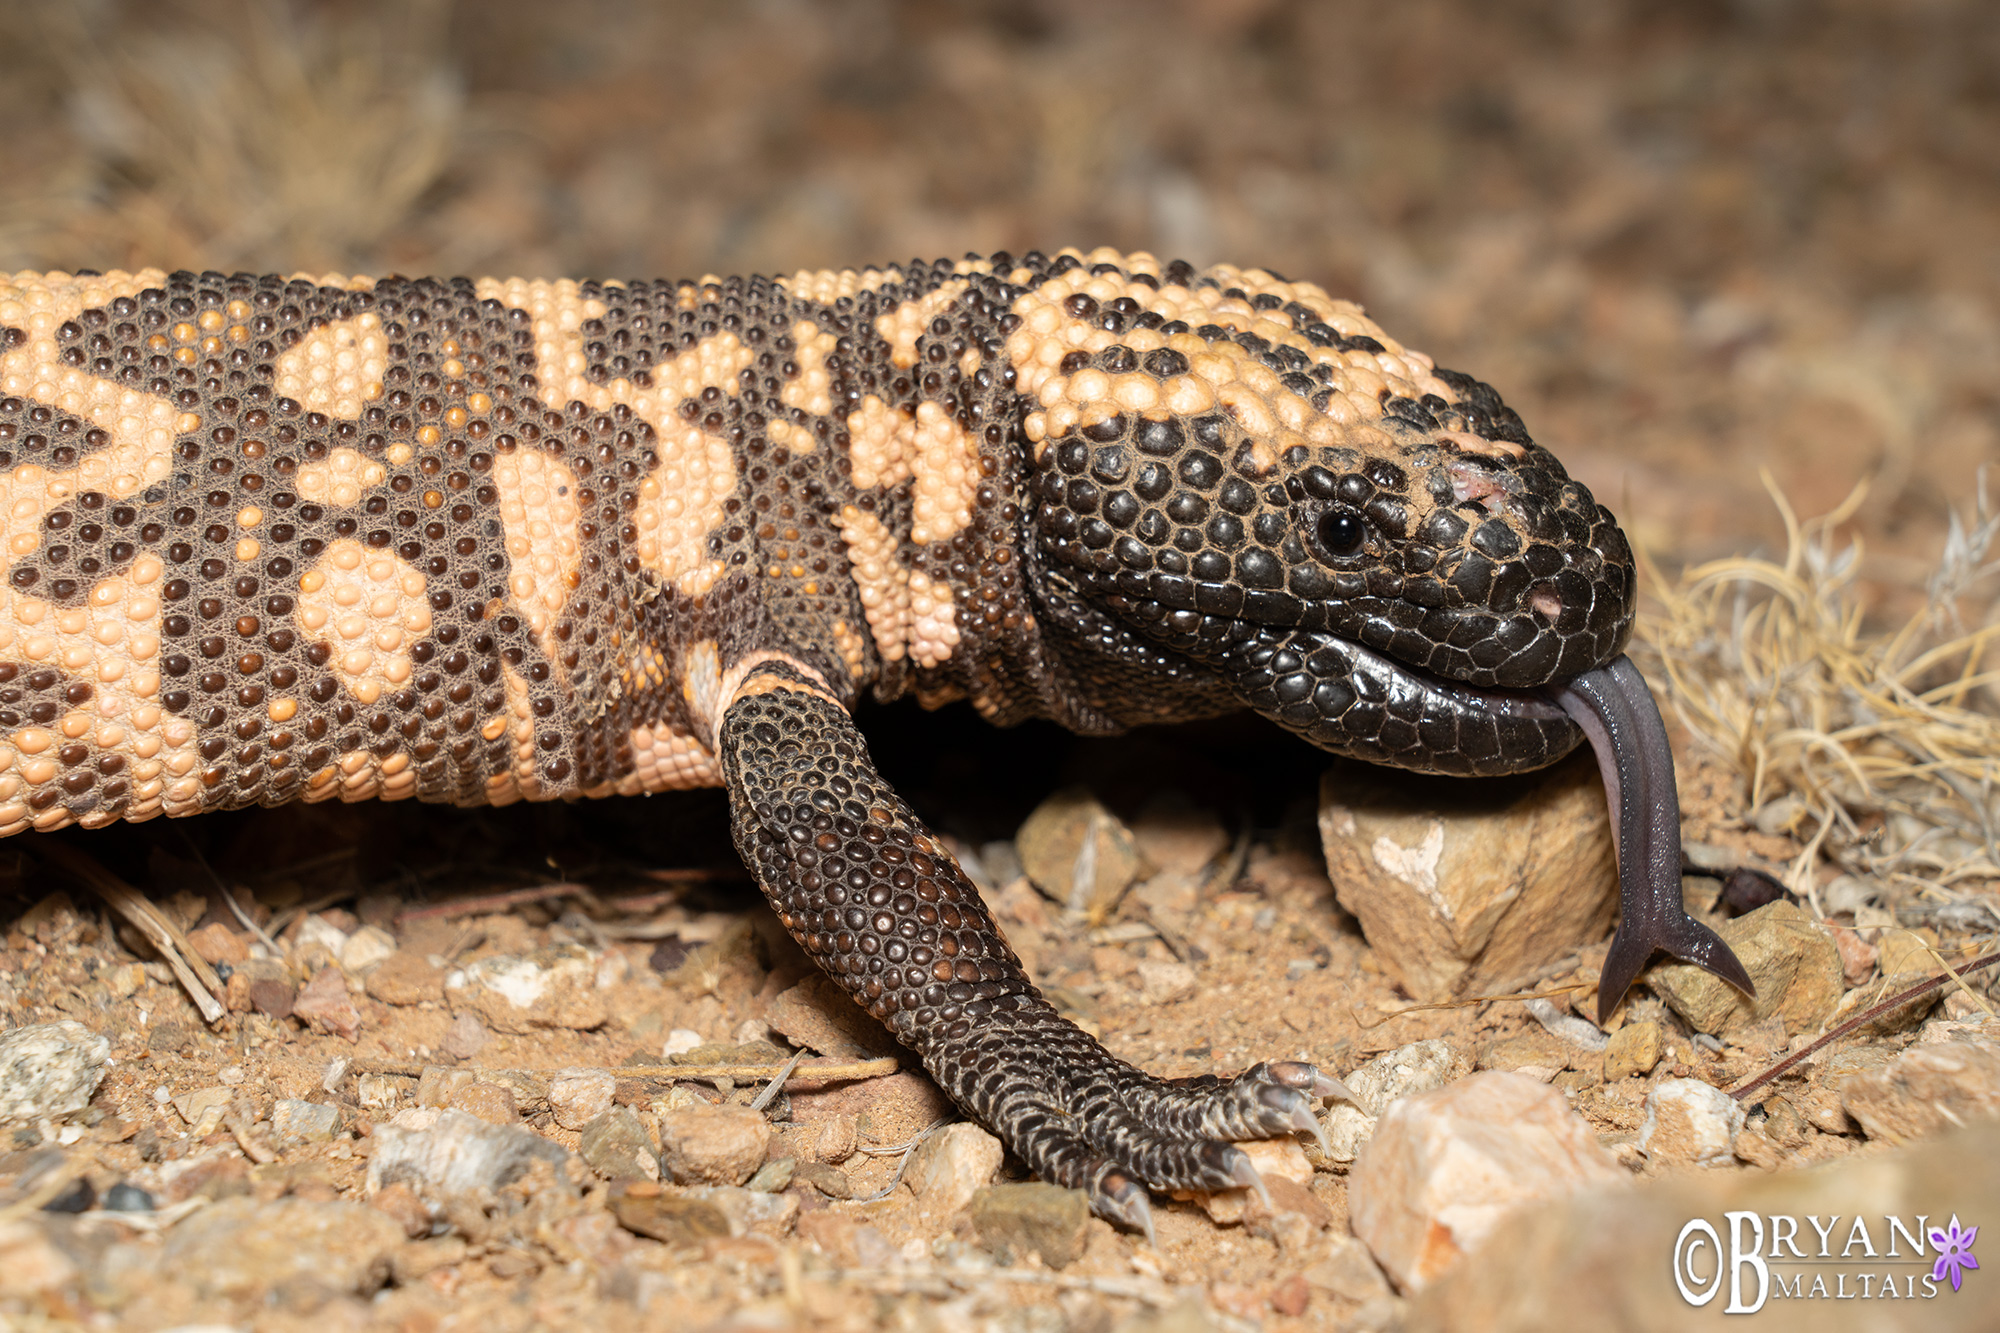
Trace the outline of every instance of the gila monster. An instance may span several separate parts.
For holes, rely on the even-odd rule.
[[[1607,1008],[1656,946],[1748,984],[1733,956],[1679,910],[1677,808],[1656,709],[1622,651],[1633,619],[1634,562],[1620,529],[1486,385],[1396,343],[1351,303],[1272,273],[1098,250],[681,282],[378,279],[178,272],[20,273],[0,283],[0,473],[8,564],[0,606],[0,833],[338,797],[493,803],[726,786],[737,846],[785,926],[820,967],[913,1051],[946,1092],[1042,1178],[1086,1190],[1100,1215],[1149,1229],[1147,1190],[1257,1184],[1238,1139],[1314,1129],[1313,1102],[1339,1086],[1306,1063],[1262,1063],[1234,1077],[1160,1081],[1118,1061],[1043,999],[948,851],[878,775],[850,712],[862,697],[969,702],[995,724],[1045,717],[1087,734],[1250,709],[1323,749],[1404,768],[1481,776],[1538,768],[1595,738],[1619,827],[1625,912],[1603,988]]]

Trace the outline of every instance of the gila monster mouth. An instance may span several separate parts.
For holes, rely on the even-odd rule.
[[[1671,750],[1659,710],[1642,675],[1624,654],[1563,682],[1527,689],[1472,686],[1425,672],[1348,641],[1299,631],[1282,638],[1260,641],[1244,655],[1239,682],[1254,709],[1324,749],[1416,771],[1484,777],[1526,771],[1552,764],[1587,739],[1595,754],[1605,786],[1620,874],[1621,922],[1601,970],[1598,1017],[1603,1021],[1656,950],[1705,969],[1751,995],[1755,988],[1746,970],[1719,936],[1687,914],[1682,903],[1679,807]]]

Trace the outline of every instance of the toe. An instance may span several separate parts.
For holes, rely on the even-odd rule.
[[[1116,1225],[1144,1234],[1149,1246],[1156,1246],[1157,1239],[1147,1190],[1131,1177],[1115,1167],[1108,1166],[1098,1174],[1089,1192],[1089,1201],[1093,1212]]]

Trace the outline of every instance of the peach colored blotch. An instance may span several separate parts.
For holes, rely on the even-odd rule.
[[[295,617],[302,634],[331,648],[328,666],[360,704],[374,704],[386,690],[400,689],[408,680],[412,669],[411,648],[430,631],[432,620],[423,573],[398,556],[370,549],[351,539],[337,539],[326,548],[310,570],[301,575]]]
[[[580,512],[575,474],[565,463],[544,453],[521,450],[495,457],[492,473],[499,495],[500,517],[510,565],[509,599],[527,620],[530,628],[546,652],[554,653],[553,629],[577,581],[582,549],[578,531]]]
[[[93,697],[49,727],[19,729],[0,742],[0,833],[57,828],[77,821],[93,827],[120,818],[138,820],[202,808],[192,722],[166,714],[157,703],[161,561],[145,553],[125,573],[95,582],[79,606],[63,607],[0,583],[0,653],[26,664],[54,666],[93,686]],[[166,283],[164,272],[148,270],[91,276],[21,273],[0,279],[0,325],[22,329],[26,341],[0,355],[0,391],[71,414],[106,432],[110,442],[62,472],[26,463],[0,477],[0,533],[9,561],[32,554],[40,545],[42,522],[49,512],[86,489],[124,500],[171,474],[174,437],[199,421],[164,398],[108,381],[61,362],[56,330],[85,311]],[[128,797],[122,814],[102,807],[76,819],[61,800],[35,814],[27,803],[37,788],[62,776],[53,750],[76,740],[92,746],[92,759],[113,753],[127,758]]]
[[[736,462],[727,444],[679,417],[680,401],[713,386],[735,396],[741,372],[754,362],[754,353],[729,332],[718,334],[652,368],[652,387],[642,388],[624,377],[602,386],[589,379],[581,324],[608,311],[603,301],[585,299],[575,282],[481,279],[476,294],[530,312],[537,351],[539,396],[549,403],[581,402],[600,412],[622,403],[654,427],[659,463],[642,482],[634,520],[639,532],[638,557],[667,584],[692,597],[705,592],[722,573],[721,563],[708,557],[707,538],[724,518],[723,504],[737,486]]]
[[[274,363],[274,390],[278,395],[296,400],[307,410],[342,419],[358,419],[367,406],[383,396],[383,380],[388,368],[388,342],[379,314],[371,311],[321,327],[281,354]]]

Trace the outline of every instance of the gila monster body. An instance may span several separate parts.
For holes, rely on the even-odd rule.
[[[1306,1064],[1261,1064],[1231,1079],[1157,1080],[1117,1061],[1042,999],[952,857],[876,773],[849,711],[862,696],[969,702],[997,724],[1044,716],[1088,734],[1249,708],[1326,749],[1412,769],[1498,775],[1552,763],[1597,727],[1629,863],[1677,838],[1672,788],[1620,709],[1646,693],[1617,682],[1635,598],[1633,560],[1618,527],[1485,385],[1401,346],[1350,304],[1268,272],[1069,251],[767,278],[621,283],[136,273],[18,274],[0,284],[0,474],[8,565],[0,599],[0,832],[339,797],[490,803],[725,785],[738,847],[785,924],[813,960],[915,1052],[949,1094],[1043,1177],[1087,1190],[1100,1214],[1148,1227],[1147,1190],[1255,1183],[1237,1139],[1313,1128],[1312,1101],[1338,1086]],[[1628,867],[1622,947],[1730,966],[1679,912],[1677,842],[1671,892]]]

